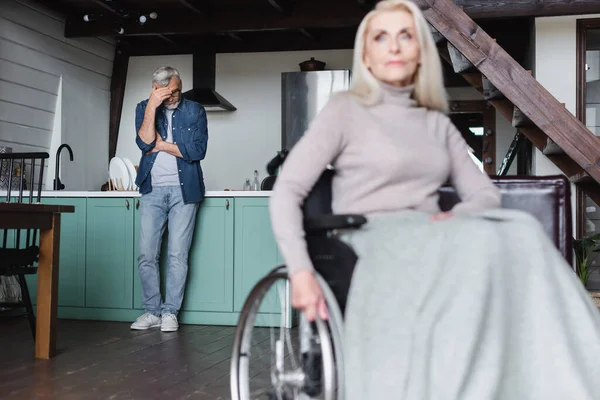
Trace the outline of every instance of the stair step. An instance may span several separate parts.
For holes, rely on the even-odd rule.
[[[570,182],[578,184],[595,183],[594,179],[587,173],[587,172],[583,171],[582,172],[572,175],[569,178]]]
[[[461,74],[466,73],[478,71],[476,67],[453,45],[448,41],[447,46],[451,60],[454,71]]]
[[[482,81],[483,93],[484,97],[486,100],[490,100],[505,99],[505,97],[502,92],[495,87],[483,74],[482,77]]]
[[[550,155],[564,155],[566,154],[562,148],[551,139],[549,138],[548,137],[546,145],[543,150],[543,154],[547,156]]]
[[[433,25],[429,24],[428,23],[430,31],[431,32],[434,39],[435,44],[439,47],[440,46],[446,41],[446,39]]]
[[[516,106],[514,106],[512,122],[513,127],[519,128],[522,127],[528,127],[535,126],[531,120]]]

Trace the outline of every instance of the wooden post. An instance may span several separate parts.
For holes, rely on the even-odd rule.
[[[47,229],[41,229],[40,236],[40,254],[38,266],[38,285],[36,327],[35,356],[37,358],[48,359],[54,356],[56,352],[56,322],[58,290],[58,276],[60,225],[60,213],[55,213],[52,216],[51,228]]]

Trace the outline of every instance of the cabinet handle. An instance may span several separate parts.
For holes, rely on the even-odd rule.
[[[226,200],[225,205],[226,203],[226,210],[230,209],[229,208],[229,200]]]
[[[129,209],[130,207],[129,201],[127,199],[126,201],[126,208]]]
[[[136,201],[136,209],[139,209],[140,201],[138,198]]]

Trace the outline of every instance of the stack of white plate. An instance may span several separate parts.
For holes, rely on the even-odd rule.
[[[111,180],[113,187],[119,190],[136,190],[137,188],[135,182],[137,173],[133,164],[130,159],[126,158],[113,157],[109,164],[109,177]]]

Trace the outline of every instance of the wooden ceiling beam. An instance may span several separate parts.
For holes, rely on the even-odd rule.
[[[532,17],[585,14],[600,13],[600,2],[596,0],[503,0],[500,2],[489,0],[452,0],[455,4],[463,9],[463,11],[473,19],[484,18],[501,18],[522,17],[527,16]]]
[[[292,9],[292,5],[290,1],[288,0],[267,0],[272,7],[276,9],[279,13],[283,14],[287,14],[291,13]]]
[[[349,2],[347,8],[334,3],[297,2],[293,13],[289,13],[290,8],[288,0],[268,0],[275,8],[288,13],[276,15],[266,13],[242,11],[237,13],[226,13],[215,16],[199,25],[196,15],[170,15],[163,11],[159,19],[143,26],[135,23],[128,23],[123,26],[127,35],[170,34],[202,34],[224,32],[260,31],[277,30],[298,30],[304,28],[338,28],[358,25],[368,9],[374,4],[371,0],[359,0],[353,4]],[[489,0],[454,0],[455,4],[461,8],[471,19],[504,18],[600,13],[600,1],[596,0],[504,0],[500,2],[493,2]],[[79,16],[67,18],[65,33],[66,38],[114,35],[113,27],[106,21],[97,21],[93,23],[85,23]],[[177,0],[198,14],[206,16],[206,8],[199,5],[198,0]],[[99,4],[106,4],[101,0],[93,0]]]
[[[208,20],[198,23],[197,15],[168,15],[162,11],[159,18],[151,24],[124,23],[123,27],[127,36],[161,34],[192,34],[196,35],[235,32],[259,31],[294,30],[305,28],[342,28],[358,26],[365,13],[357,7],[340,7],[332,3],[317,4],[312,2],[308,3],[299,2],[295,8],[293,14],[273,14],[254,12],[244,12],[215,15]],[[110,21],[96,21],[92,23],[86,23],[79,17],[68,18],[65,27],[65,34],[66,38],[114,35]]]
[[[202,6],[201,6],[197,0],[179,0],[179,3],[183,5],[196,14],[202,17],[206,17],[208,13],[206,9]]]
[[[132,37],[126,38],[129,42],[132,56],[166,55],[201,52],[227,53],[248,52],[288,51],[315,50],[352,49],[354,44],[354,37],[353,30],[340,30],[321,34],[316,41],[294,32],[281,32],[276,35],[270,35],[266,33],[255,33],[243,38],[242,40],[232,37],[228,34],[202,37],[202,39],[177,37],[178,47],[173,46],[162,40],[149,37]]]

